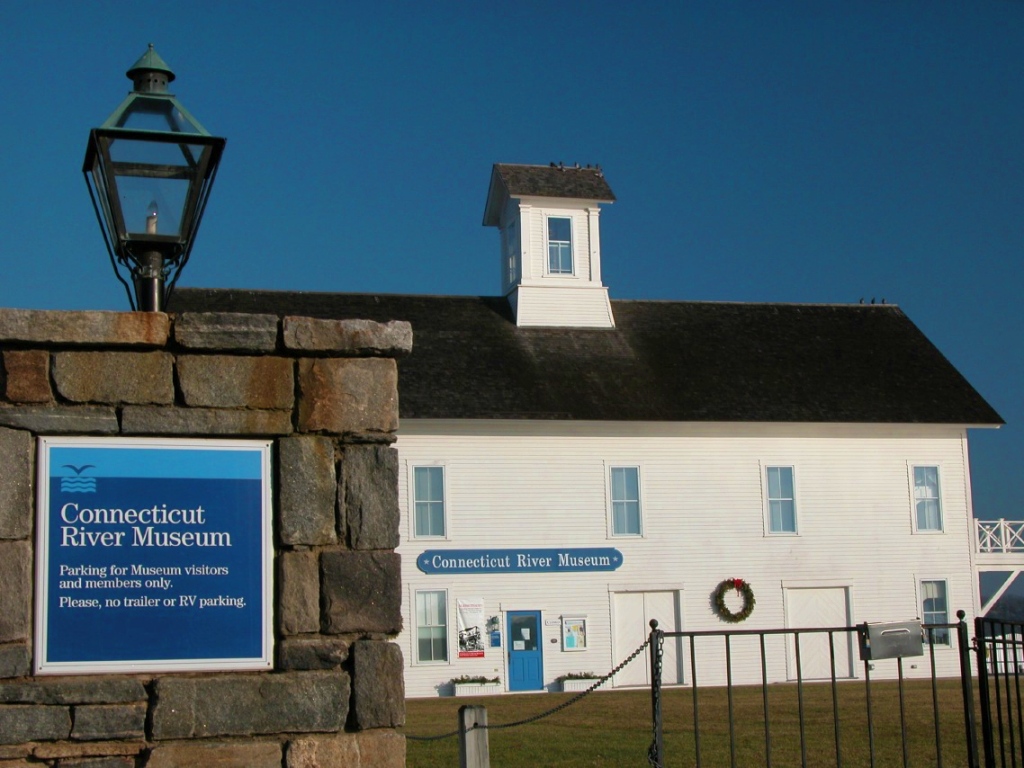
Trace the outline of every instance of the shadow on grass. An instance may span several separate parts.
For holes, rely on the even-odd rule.
[[[570,707],[542,720],[513,728],[489,730],[491,764],[497,768],[547,765],[570,766],[611,766],[644,765],[653,734],[649,690],[598,691]],[[773,768],[804,765],[852,768],[872,765],[864,681],[849,681],[837,685],[838,730],[831,688],[828,684],[805,684],[803,692],[804,723],[800,728],[798,690],[792,683],[768,687],[771,761]],[[905,682],[906,748],[913,766],[939,766],[959,766],[968,765],[960,681],[938,680],[940,740],[937,744],[930,681]],[[571,694],[536,694],[466,699],[419,699],[407,701],[407,734],[432,735],[456,730],[458,709],[465,704],[485,705],[491,726],[521,720],[540,714],[571,698]],[[767,765],[768,740],[761,687],[734,688],[735,764],[746,768]],[[676,688],[663,691],[664,762],[665,766],[696,766],[695,712],[692,688]],[[888,681],[871,683],[875,767],[903,766],[904,743],[897,683]],[[702,765],[711,768],[732,765],[727,693],[725,688],[698,689],[697,714]],[[437,742],[408,741],[408,767],[427,768],[458,765],[458,738],[453,737]]]

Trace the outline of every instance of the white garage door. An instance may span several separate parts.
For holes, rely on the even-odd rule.
[[[787,628],[794,629],[820,627],[844,627],[850,624],[849,600],[848,589],[843,587],[789,588],[785,590]],[[800,635],[800,663],[803,679],[827,679],[831,677],[831,660],[828,633],[807,633]],[[852,633],[837,633],[832,634],[835,656],[836,678],[847,678],[852,676]],[[790,679],[797,680],[796,649],[795,640],[790,640],[788,675]]]
[[[615,665],[619,664],[646,640],[650,631],[649,621],[656,618],[660,629],[667,631],[680,631],[678,591],[659,591],[655,592],[633,592],[613,593],[612,611],[614,619],[613,650]],[[645,686],[650,684],[650,656],[645,652],[624,668],[614,679],[614,686]],[[663,648],[663,685],[683,683],[678,639],[666,639]]]

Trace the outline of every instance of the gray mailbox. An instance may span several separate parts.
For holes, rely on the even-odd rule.
[[[858,626],[860,641],[860,658],[865,661],[923,655],[923,635],[921,622],[917,620],[902,622],[885,622],[865,623]]]

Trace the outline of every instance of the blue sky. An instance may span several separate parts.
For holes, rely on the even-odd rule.
[[[975,508],[980,517],[1024,517],[1015,489],[1024,461],[1024,313],[1024,214],[1024,1],[919,0],[516,3],[177,2],[165,4],[2,0],[0,14],[5,49],[0,59],[1,136],[0,230],[4,240],[0,307],[127,309],[127,298],[113,276],[80,170],[89,128],[100,125],[131,88],[123,73],[152,43],[178,76],[171,89],[209,131],[229,141],[194,254],[180,284],[192,286],[446,294],[496,294],[499,289],[498,234],[480,225],[491,163],[600,163],[619,200],[602,213],[603,278],[614,298],[849,303],[874,297],[899,305],[1009,422],[999,431],[976,430],[971,437]]]

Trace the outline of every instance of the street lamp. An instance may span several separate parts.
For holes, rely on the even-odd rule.
[[[175,76],[150,44],[147,51],[125,75],[134,82],[134,89],[101,127],[91,129],[83,169],[116,276],[126,288],[132,308],[144,311],[163,311],[183,267],[187,263],[226,140],[210,135],[166,88]],[[134,288],[134,294],[123,274],[122,269],[129,271]]]

